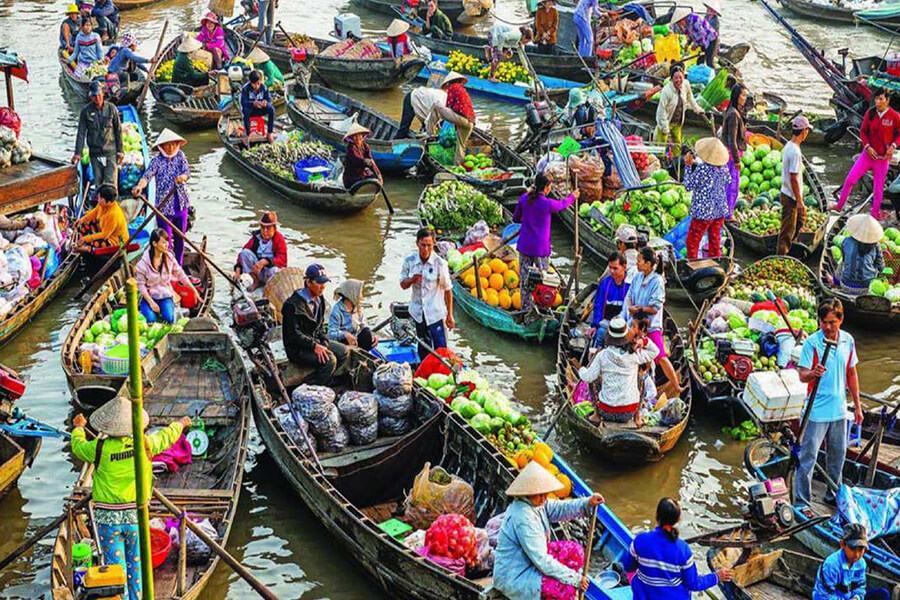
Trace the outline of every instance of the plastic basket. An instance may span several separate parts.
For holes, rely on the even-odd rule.
[[[413,530],[412,526],[402,521],[393,518],[378,524],[379,529],[380,529],[390,536],[399,541],[408,533]]]
[[[129,349],[127,345],[121,344],[102,349],[100,354],[101,364],[101,371],[106,374],[113,375],[127,375],[129,371]]]
[[[327,160],[319,157],[311,157],[297,161],[294,166],[294,170],[296,178],[299,182],[308,183],[315,173],[309,171],[312,169],[323,168],[327,168],[330,166]]]

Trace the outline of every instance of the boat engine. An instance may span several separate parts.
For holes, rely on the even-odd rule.
[[[750,499],[745,508],[746,517],[753,525],[759,528],[779,532],[786,530],[794,524],[794,517],[788,490],[783,478],[777,478],[751,485],[749,489]]]
[[[4,422],[10,419],[14,413],[14,403],[24,394],[25,388],[25,383],[18,376],[15,372],[0,364],[0,422]]]
[[[264,298],[254,302],[247,298],[240,298],[232,306],[233,326],[241,346],[246,349],[257,348],[265,343],[268,333],[273,325],[269,310],[270,305],[268,300]]]
[[[415,325],[410,313],[408,303],[395,302],[390,304],[390,311],[391,315],[390,328],[393,338],[399,342],[404,343],[409,341],[415,339]]]

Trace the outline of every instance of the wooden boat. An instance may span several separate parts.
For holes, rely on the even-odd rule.
[[[166,88],[179,90],[185,97],[200,98],[217,95],[217,83],[213,78],[204,86],[189,86],[185,84],[177,84],[167,81],[159,81],[155,70],[150,78],[149,89],[154,98],[158,102],[172,101],[172,98],[165,98],[160,92]],[[185,35],[180,34],[167,44],[160,53],[158,65],[162,65],[170,60],[174,60],[177,54],[177,48],[184,39]],[[228,40],[229,50],[234,56],[242,53],[242,45],[239,37]],[[237,46],[237,52],[234,51]]]
[[[58,59],[64,80],[67,85],[82,102],[87,102],[89,99],[90,86],[92,79],[85,77],[76,77],[73,70],[65,58],[62,53],[62,49],[58,49]],[[144,85],[142,81],[132,81],[126,86],[120,87],[118,93],[106,96],[107,99],[120,106],[128,105],[134,103],[140,95]]]
[[[392,597],[408,600],[477,600],[493,581],[489,575],[478,579],[454,574],[434,564],[379,528],[379,524],[391,518],[403,519],[400,505],[415,476],[427,462],[475,485],[475,526],[483,527],[487,520],[505,509],[508,499],[503,493],[515,476],[510,464],[490,442],[447,406],[416,384],[412,391],[414,429],[404,436],[381,438],[369,446],[351,447],[339,453],[321,453],[313,460],[302,441],[293,441],[275,414],[281,398],[272,379],[262,369],[257,371],[264,386],[254,397],[254,417],[258,432],[270,455],[296,494],[352,559],[360,564],[379,587]],[[622,563],[633,536],[606,504],[599,505],[592,568],[605,568]],[[554,456],[554,464],[573,481],[573,496],[584,497],[592,492],[562,459]],[[568,522],[564,528],[554,524],[554,537],[558,539],[581,539],[587,524],[576,520]],[[627,589],[602,589],[594,582],[585,596],[590,600],[612,600]]]
[[[839,299],[843,304],[846,318],[866,328],[885,330],[900,327],[900,304],[893,303],[886,298],[867,293],[856,295],[847,293],[834,283],[838,275],[838,263],[830,250],[833,240],[844,230],[847,220],[853,214],[845,213],[835,220],[828,230],[819,260],[817,279],[825,295],[831,297]]]
[[[793,13],[812,19],[837,23],[852,24],[869,21],[875,21],[880,25],[888,27],[895,27],[900,25],[900,11],[889,2],[880,5],[873,3],[857,3],[863,10],[855,9],[852,2],[837,4],[807,0],[778,0],[782,5]]]
[[[762,548],[756,547],[745,553],[743,548],[711,548],[707,555],[707,561],[711,572],[725,568],[731,570],[734,578],[730,583],[719,583],[719,589],[727,600],[806,600],[811,597],[819,569],[824,559],[789,549],[783,544]],[[890,583],[877,576],[868,576],[867,581],[868,590],[883,588],[890,589]]]
[[[0,429],[0,500],[14,487],[26,468],[31,466],[41,446],[42,437],[32,437],[14,436]]]
[[[441,5],[441,9],[456,27],[467,27],[486,17],[491,11],[482,5],[476,14],[467,14],[465,9],[463,0],[445,0]],[[394,17],[404,14],[403,4],[396,0],[352,0],[357,4],[370,10]]]
[[[396,139],[400,126],[398,122],[371,108],[364,103],[348,96],[316,84],[310,84],[306,89],[300,82],[286,88],[288,116],[295,125],[340,150],[347,148],[343,138],[350,123],[355,122],[371,130],[373,134],[366,139],[381,171],[404,171],[413,167],[420,162],[424,151],[425,141],[421,135],[415,134],[403,139]]]
[[[74,199],[78,189],[77,170],[71,163],[36,154],[27,162],[0,169],[0,214],[8,215],[26,209],[38,206],[43,203],[63,198]]]
[[[119,0],[116,4],[117,9],[120,11],[127,11],[145,7],[159,2],[162,0]]]
[[[81,312],[66,336],[61,351],[62,364],[69,388],[79,409],[87,414],[103,404],[116,394],[125,379],[125,375],[113,375],[100,372],[84,373],[78,361],[79,349],[85,334],[95,321],[111,316],[115,310],[125,307],[120,291],[124,291],[126,276],[121,268],[111,276],[107,281],[93,296]],[[186,251],[183,258],[183,267],[188,276],[199,280],[198,289],[202,294],[196,307],[189,312],[191,317],[205,316],[209,314],[215,289],[214,275],[203,258],[195,252]]]
[[[381,184],[375,179],[361,181],[348,190],[341,184],[330,182],[319,185],[315,183],[306,183],[274,173],[250,157],[243,156],[241,149],[241,138],[230,133],[236,131],[238,126],[242,126],[240,117],[222,115],[218,125],[219,138],[223,143],[229,156],[258,180],[300,205],[313,210],[334,213],[351,213],[361,211],[369,206],[381,191]],[[284,124],[277,120],[274,129],[276,134],[286,129]]]
[[[186,129],[198,130],[215,127],[222,115],[222,111],[219,108],[220,101],[218,95],[212,95],[204,97],[193,97],[181,102],[173,104],[167,104],[159,101],[155,103],[155,107],[163,118]]]
[[[591,341],[577,334],[577,327],[590,317],[597,286],[594,282],[582,290],[568,305],[561,320],[556,370],[557,386],[561,402],[567,404],[563,414],[576,438],[585,446],[613,463],[641,463],[659,460],[675,446],[685,430],[690,416],[691,402],[690,378],[686,366],[685,345],[674,320],[667,311],[664,315],[664,334],[668,347],[669,358],[680,377],[680,384],[689,388],[680,396],[686,407],[682,419],[674,425],[644,426],[637,429],[633,423],[611,423],[586,419],[575,413],[574,392],[579,383],[577,368],[586,365],[585,342]],[[657,388],[661,391],[666,381],[661,369],[656,369]]]
[[[747,445],[744,456],[745,466],[752,478],[758,481],[764,481],[780,477],[784,478],[790,490],[793,474],[787,472],[790,459],[789,451],[765,438],[758,438]],[[900,536],[894,534],[880,537],[873,541],[866,554],[868,577],[880,578],[890,590],[900,584],[900,558],[897,553],[900,543]],[[843,529],[831,519],[797,533],[794,538],[818,556],[824,558],[839,549]],[[811,509],[818,515],[834,515],[834,508],[824,503],[826,484],[817,468],[813,475],[813,495]],[[867,466],[847,458],[844,464],[842,476],[844,485],[861,488],[867,474]],[[875,474],[873,489],[884,490],[900,487],[900,477],[879,470]],[[794,523],[804,524],[809,518],[795,506],[793,511]],[[817,464],[825,466],[825,453],[820,452]]]
[[[426,152],[420,166],[424,173],[443,174],[442,177],[452,177],[470,184],[482,191],[501,200],[505,204],[517,200],[526,190],[528,184],[533,176],[533,168],[529,162],[504,143],[485,130],[476,127],[469,138],[467,146],[468,153],[477,153],[482,152],[492,158],[496,167],[512,175],[504,179],[489,181],[482,180],[467,174],[458,174],[452,172]],[[435,143],[431,139],[429,143]]]
[[[586,83],[591,81],[582,63],[582,59],[572,51],[557,46],[551,51],[544,51],[536,45],[530,44],[526,46],[526,53],[536,73],[560,79]],[[483,61],[485,52],[484,48],[489,45],[488,38],[458,33],[454,33],[451,39],[440,39],[409,31],[408,36],[419,46],[426,47],[435,54],[449,56],[452,51],[459,51],[467,55],[476,57]]]
[[[714,297],[705,302],[696,319],[689,327],[688,341],[690,361],[688,365],[694,387],[695,399],[715,409],[717,408],[731,413],[734,422],[736,413],[741,415],[745,412],[740,400],[745,386],[745,381],[734,380],[730,378],[707,380],[703,377],[698,368],[701,337],[707,333],[705,324],[708,311],[715,304],[728,297],[731,288],[740,284],[750,270],[759,265],[763,266],[778,261],[787,261],[796,269],[802,270],[806,275],[804,282],[800,287],[813,291],[818,302],[821,298],[815,276],[804,263],[788,256],[771,256],[758,261],[730,280]]]
[[[195,520],[208,519],[216,531],[217,542],[224,547],[227,543],[239,501],[250,430],[250,403],[255,391],[238,349],[228,334],[220,331],[210,319],[199,319],[186,332],[165,337],[142,361],[145,378],[143,405],[150,417],[150,427],[164,426],[184,416],[194,417],[194,428],[206,431],[209,443],[208,450],[201,455],[194,455],[192,464],[181,466],[178,471],[154,475],[154,487]],[[199,597],[219,562],[218,555],[214,553],[197,564],[188,557],[186,566],[181,567],[177,549],[154,572],[155,595],[159,598],[193,599]],[[51,572],[52,598],[62,600],[73,597],[71,551],[73,544],[91,538],[88,510],[84,510],[62,524],[54,545]],[[89,492],[92,485],[93,465],[84,464],[72,494],[78,499]],[[151,500],[149,516],[167,519],[179,516],[169,513],[157,500]],[[204,367],[212,361],[216,368]]]

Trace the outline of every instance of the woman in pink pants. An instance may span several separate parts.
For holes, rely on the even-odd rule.
[[[839,211],[843,209],[852,188],[867,172],[873,171],[873,202],[870,214],[877,219],[880,209],[890,160],[894,151],[900,144],[900,114],[889,106],[889,95],[883,88],[874,93],[874,106],[867,111],[861,127],[860,133],[863,149],[859,157],[849,172],[841,189],[839,202],[832,208]]]

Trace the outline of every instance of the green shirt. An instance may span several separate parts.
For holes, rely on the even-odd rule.
[[[72,451],[76,457],[85,462],[97,464],[93,477],[93,498],[96,503],[110,505],[127,505],[136,503],[136,484],[134,466],[133,438],[127,437],[105,438],[102,447],[99,464],[96,459],[98,439],[87,441],[84,428],[78,427],[72,432],[71,441]],[[181,436],[184,426],[178,421],[163,429],[145,436],[151,456],[158,454],[172,446]],[[149,496],[152,483],[152,470],[148,456],[143,470],[146,478],[144,487]]]
[[[434,37],[440,39],[448,39],[452,37],[453,33],[453,27],[451,22],[447,15],[439,9],[437,9],[431,18],[431,27],[423,27],[423,34],[430,34]]]
[[[273,61],[269,60],[264,63],[255,66],[265,75],[265,84],[267,88],[271,88],[274,86],[280,89],[283,87],[284,79],[283,75]],[[276,86],[276,81],[281,83]]]
[[[183,52],[177,52],[173,68],[172,79],[172,83],[181,84],[185,84],[194,87],[206,85],[209,81],[207,73],[196,68],[193,64],[188,54]]]

